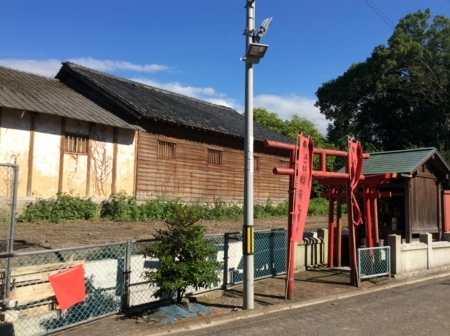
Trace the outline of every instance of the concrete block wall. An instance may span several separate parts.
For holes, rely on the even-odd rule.
[[[305,270],[307,266],[326,264],[328,263],[328,229],[320,229],[316,232],[308,232],[304,234],[304,239],[302,243],[296,244],[295,249],[295,270]]]
[[[406,244],[402,244],[401,236],[397,235],[388,235],[388,244],[391,250],[391,269],[392,275],[396,278],[404,278],[416,276],[422,276],[428,274],[445,271],[450,269],[450,232],[444,233],[444,241],[439,241],[433,242],[432,238],[432,234],[426,233],[420,235],[419,241]]]

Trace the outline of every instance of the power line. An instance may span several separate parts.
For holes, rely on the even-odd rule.
[[[365,1],[369,6],[391,29],[395,29],[395,25],[380,9],[370,0],[365,0]]]

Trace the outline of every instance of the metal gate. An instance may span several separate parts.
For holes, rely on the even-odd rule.
[[[380,246],[382,247],[360,248],[358,250],[358,260],[359,278],[364,279],[387,275],[390,277],[391,273],[391,269],[390,246]]]
[[[14,239],[15,219],[17,198],[18,180],[19,166],[15,164],[0,164],[0,253],[5,253],[12,254],[14,247]],[[4,284],[10,283],[11,267],[11,260],[8,259],[5,266],[5,272],[0,272],[0,281]],[[3,290],[0,294],[0,302],[3,306],[9,296],[9,286],[0,286]]]
[[[0,234],[0,253],[10,252],[13,248],[14,229],[16,206],[18,179],[18,174],[19,166],[14,164],[0,164],[0,223],[1,227]]]

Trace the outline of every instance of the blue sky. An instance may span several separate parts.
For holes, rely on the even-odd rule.
[[[244,63],[239,59],[244,55],[245,43],[243,33],[246,23],[245,0],[20,0],[2,0],[0,10],[0,65],[53,77],[63,61],[69,60],[88,67],[234,108],[241,113],[244,108]],[[363,61],[369,56],[375,46],[386,43],[399,19],[410,13],[430,8],[433,15],[450,16],[450,0],[256,0],[256,25],[268,17],[273,17],[272,24],[261,42],[270,46],[263,60],[254,69],[254,106],[262,106],[284,118],[290,118],[294,113],[313,121],[324,135],[327,122],[314,106],[316,91],[321,84],[344,73],[352,63]]]

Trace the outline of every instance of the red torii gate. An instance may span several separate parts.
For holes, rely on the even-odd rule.
[[[320,171],[312,170],[312,160],[310,160],[311,167],[308,167],[310,176],[323,184],[330,186],[329,206],[330,210],[329,219],[329,267],[333,267],[334,251],[334,199],[339,194],[336,186],[345,187],[348,207],[349,246],[350,256],[350,280],[352,285],[359,286],[359,279],[357,269],[356,239],[354,226],[362,223],[354,191],[360,182],[363,186],[365,203],[366,243],[368,247],[373,247],[373,241],[370,208],[374,207],[376,196],[381,196],[376,191],[376,185],[388,181],[391,176],[390,174],[367,176],[361,175],[363,159],[369,158],[369,154],[362,153],[360,143],[349,140],[349,152],[329,149],[314,148],[311,141],[310,152],[319,156]],[[299,171],[302,150],[301,146],[282,143],[268,140],[263,143],[267,147],[290,151],[290,168],[273,168],[274,174],[290,175],[288,234],[288,249],[286,299],[294,299],[294,253],[292,236],[292,231],[300,226],[301,237],[305,224],[305,220],[299,223],[299,218],[296,214],[307,211],[307,209],[297,210],[301,205],[294,204],[297,200],[294,194],[298,190],[299,180]],[[326,155],[346,158],[346,173],[326,171]],[[299,143],[305,143],[305,139],[311,139],[299,134]],[[376,234],[375,242],[378,243],[378,234]],[[357,214],[355,222],[354,210]]]
[[[376,189],[377,185],[382,184],[389,183],[391,178],[396,178],[397,173],[386,173],[378,175],[366,175],[363,180],[359,181],[358,186],[362,187],[362,191],[355,193],[356,197],[364,199],[364,211],[366,235],[366,247],[372,247],[380,242],[379,236],[378,223],[378,206],[377,198],[392,197],[392,192],[381,192]],[[334,201],[337,201],[337,214],[338,222],[341,216],[341,201],[346,198],[346,194],[339,191],[345,187],[345,183],[340,179],[335,179],[315,178],[319,183],[329,187],[329,192],[320,194],[320,197],[329,199],[329,243],[328,248],[329,252],[328,267],[341,266],[341,255],[340,255],[342,243],[342,224],[337,222],[337,233],[334,237],[335,230],[334,213]],[[335,240],[337,243],[337,248],[334,247]],[[336,249],[337,251],[337,256],[334,255]]]

